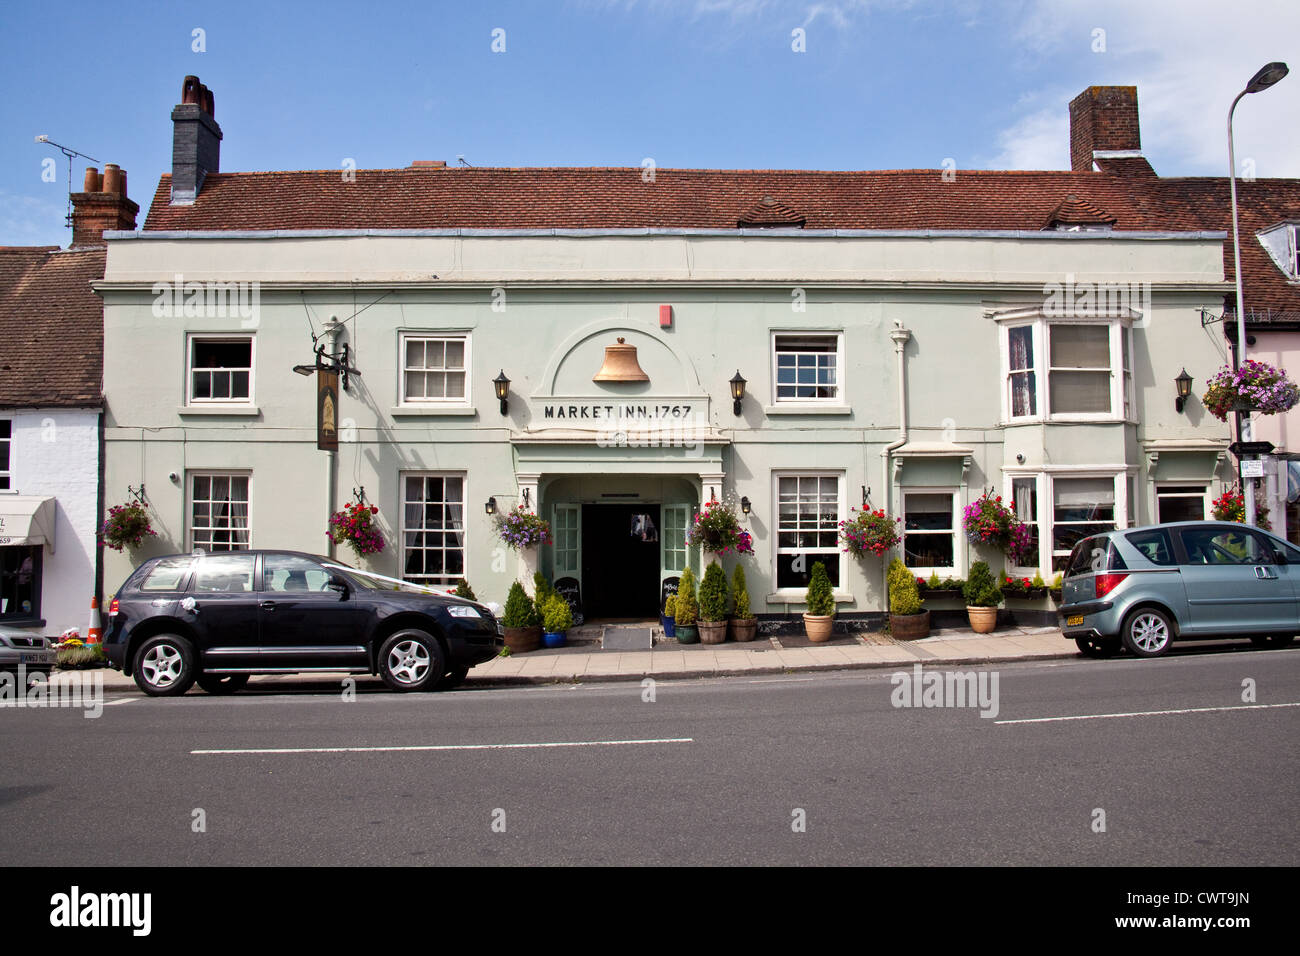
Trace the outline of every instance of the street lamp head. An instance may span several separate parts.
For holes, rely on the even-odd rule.
[[[1263,66],[1252,78],[1246,86],[1245,93],[1255,93],[1261,91],[1275,84],[1288,74],[1289,68],[1284,62],[1276,61]]]

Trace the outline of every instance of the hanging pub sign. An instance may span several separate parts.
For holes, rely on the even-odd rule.
[[[338,451],[338,372],[333,370],[317,369],[317,450]]]

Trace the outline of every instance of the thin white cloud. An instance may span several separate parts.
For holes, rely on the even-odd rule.
[[[58,245],[65,246],[71,241],[71,234],[65,223],[66,211],[66,193],[61,193],[57,199],[26,196],[0,188],[0,234],[3,238],[0,245],[26,246],[31,245]]]

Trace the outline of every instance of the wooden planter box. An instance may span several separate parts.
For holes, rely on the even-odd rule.
[[[930,611],[923,611],[917,614],[905,615],[889,615],[891,637],[897,640],[915,640],[928,637],[930,630]]]

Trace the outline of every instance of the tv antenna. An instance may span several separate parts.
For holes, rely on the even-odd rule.
[[[98,164],[99,160],[73,149],[54,142],[45,133],[35,136],[35,143],[40,144],[46,144],[56,147],[68,158],[68,210],[65,221],[68,226],[72,226],[72,204],[71,200],[72,186],[72,162],[74,157],[79,156]]]

